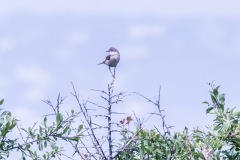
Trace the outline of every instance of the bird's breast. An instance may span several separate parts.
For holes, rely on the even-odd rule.
[[[105,64],[111,67],[116,67],[120,59],[120,56],[118,55],[112,55],[110,59],[105,61]]]

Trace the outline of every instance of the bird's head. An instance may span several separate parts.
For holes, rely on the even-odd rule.
[[[116,48],[112,47],[109,47],[111,48],[107,51],[105,52],[107,52],[111,55],[115,55],[119,54],[118,50]]]

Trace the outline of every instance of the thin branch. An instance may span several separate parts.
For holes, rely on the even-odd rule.
[[[81,111],[82,111],[82,113],[89,127],[91,134],[93,138],[94,142],[96,142],[97,147],[96,148],[100,150],[101,154],[104,159],[108,159],[107,158],[96,136],[93,129],[92,128],[91,119],[92,118],[87,115],[87,111],[86,106],[81,104],[77,95],[77,93],[75,87],[73,83],[71,83],[73,88],[74,93],[71,93],[75,98],[76,99]]]
[[[135,92],[134,93],[142,97],[148,101],[146,102],[149,102],[153,104],[157,107],[158,111],[158,113],[151,113],[151,115],[157,115],[161,117],[162,122],[162,126],[164,134],[166,135],[166,134],[170,136],[170,131],[169,129],[173,126],[168,126],[166,123],[165,119],[165,115],[163,115],[163,111],[165,111],[161,109],[160,101],[161,99],[161,87],[160,85],[158,93],[158,97],[154,99],[156,100],[154,101],[139,93]]]

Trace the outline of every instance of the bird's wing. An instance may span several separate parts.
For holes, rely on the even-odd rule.
[[[98,64],[98,65],[106,63],[104,62],[111,59],[111,56],[109,54],[104,61]]]
[[[111,56],[109,54],[106,58],[106,60],[110,60]]]

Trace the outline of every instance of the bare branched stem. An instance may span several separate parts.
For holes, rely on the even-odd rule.
[[[107,158],[103,150],[103,149],[100,144],[93,129],[92,124],[91,118],[88,114],[88,112],[86,106],[81,103],[77,94],[74,84],[72,82],[72,85],[74,93],[71,93],[75,98],[76,99],[81,111],[81,112],[83,115],[86,121],[88,126],[91,133],[91,137],[93,140],[93,141],[96,145],[97,150],[100,150],[101,154],[101,155],[103,158],[103,159],[107,160]]]
[[[115,141],[112,136],[113,136],[114,132],[121,132],[114,129],[115,125],[118,127],[116,123],[112,121],[112,116],[116,114],[126,114],[124,113],[116,112],[112,111],[112,107],[120,102],[123,102],[123,98],[125,97],[125,92],[121,92],[117,94],[114,94],[114,84],[115,78],[113,77],[114,78],[110,81],[112,82],[107,85],[107,91],[101,90],[90,89],[93,91],[99,92],[101,93],[100,97],[108,104],[102,105],[95,103],[88,100],[81,103],[80,101],[73,83],[72,84],[73,89],[73,93],[71,93],[75,98],[76,99],[81,112],[83,114],[84,120],[84,126],[87,139],[91,141],[93,145],[89,148],[95,149],[96,150],[95,155],[90,153],[92,153],[83,140],[80,140],[80,144],[83,145],[83,150],[84,148],[88,155],[95,159],[108,160],[113,160],[113,154],[120,154],[117,152],[122,152],[126,147],[122,148],[123,150],[119,151],[115,149],[116,145],[115,146]],[[87,103],[98,107],[98,109],[101,109],[105,112],[103,113],[96,112],[97,114],[90,113],[90,107],[87,107]],[[108,132],[107,133],[106,135],[101,137],[101,139],[99,135],[97,138],[95,131],[96,132],[100,130],[104,130]],[[106,121],[105,125],[101,125],[100,123],[95,121],[95,118],[104,118]],[[95,109],[91,111],[98,111]],[[77,148],[76,151],[78,151]]]
[[[158,113],[153,113],[151,114],[159,115],[161,117],[162,123],[162,128],[165,136],[166,134],[170,136],[170,128],[172,128],[172,126],[168,126],[166,123],[165,119],[165,115],[163,113],[164,110],[161,109],[160,101],[161,97],[160,94],[161,96],[161,85],[159,88],[158,96],[155,101],[152,100],[143,95],[136,92],[133,92],[136,94],[142,97],[148,101],[149,102],[153,104],[157,107]]]
[[[108,159],[111,160],[112,160],[112,151],[113,153],[112,148],[113,150],[112,145],[112,125],[111,118],[112,110],[111,112],[112,108],[112,95],[113,91],[114,79],[113,79],[110,85],[108,83],[108,141],[109,151],[109,155]]]
[[[53,110],[55,115],[60,112],[59,111],[60,106],[63,102],[65,98],[61,97],[60,93],[59,93],[57,98],[57,102],[56,106],[53,105],[50,100],[42,100],[42,102],[43,102],[50,106]]]

